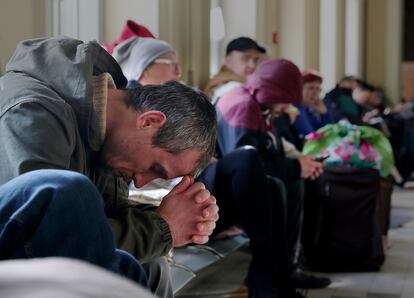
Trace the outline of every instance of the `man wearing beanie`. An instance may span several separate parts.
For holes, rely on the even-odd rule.
[[[133,37],[114,47],[113,56],[120,66],[124,74],[128,81],[128,87],[135,87],[138,83],[142,85],[155,84],[160,84],[169,80],[178,80],[181,76],[181,69],[178,63],[176,52],[167,42],[157,39],[151,38]]]
[[[240,37],[231,41],[227,46],[226,51],[225,62],[218,74],[213,77],[207,84],[204,90],[207,95],[212,99],[213,105],[218,98],[226,92],[237,86],[240,86],[255,69],[260,59],[260,55],[266,53],[265,48],[257,44],[257,42],[247,37]]]
[[[301,74],[296,65],[285,59],[264,61],[247,80],[245,84],[226,93],[219,99],[216,107],[218,115],[218,146],[221,155],[225,155],[244,145],[250,145],[257,149],[266,168],[267,175],[271,177],[268,184],[269,190],[274,194],[273,223],[269,229],[273,229],[273,248],[274,254],[261,262],[250,267],[246,282],[253,297],[279,297],[283,298],[302,297],[300,293],[296,292],[294,288],[325,287],[330,283],[330,279],[319,279],[297,271],[295,253],[299,241],[302,222],[303,202],[303,178],[315,179],[322,173],[322,164],[309,156],[301,156],[297,159],[289,159],[285,157],[280,136],[273,129],[271,123],[272,118],[283,113],[288,104],[301,102],[302,96],[302,81]],[[271,271],[276,280],[271,280],[264,278],[262,272]],[[283,210],[288,210],[286,215]]]

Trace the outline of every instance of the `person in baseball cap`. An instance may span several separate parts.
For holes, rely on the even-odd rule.
[[[244,52],[250,50],[256,50],[261,53],[266,53],[266,49],[258,44],[257,42],[250,38],[246,37],[241,37],[234,39],[227,45],[226,50],[226,55],[228,55],[232,52],[235,51]]]
[[[248,37],[240,37],[230,41],[226,48],[226,52],[225,61],[218,74],[216,75],[209,81],[204,90],[207,95],[209,95],[213,103],[222,95],[231,89],[244,83],[248,75],[252,74],[261,59],[261,55],[266,54],[266,49],[258,44],[256,41]]]

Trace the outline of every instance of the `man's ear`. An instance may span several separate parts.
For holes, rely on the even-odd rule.
[[[230,58],[231,60],[230,55],[231,54],[225,56],[224,64],[225,64],[227,68],[229,68],[230,62]]]
[[[137,128],[141,129],[150,128],[159,128],[163,126],[165,124],[166,120],[166,115],[160,111],[152,110],[141,113],[141,114],[138,115],[136,122]]]

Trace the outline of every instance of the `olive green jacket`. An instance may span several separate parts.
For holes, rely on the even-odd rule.
[[[6,73],[0,80],[0,185],[27,171],[39,169],[65,169],[80,172],[90,177],[104,197],[107,215],[110,219],[118,246],[130,252],[143,262],[165,254],[171,249],[172,239],[168,224],[151,209],[141,206],[133,206],[128,200],[128,185],[122,178],[116,177],[108,170],[95,166],[102,141],[98,139],[98,130],[97,117],[92,102],[93,93],[92,76],[107,72],[112,76],[118,88],[124,87],[127,83],[120,68],[113,58],[96,42],[84,43],[78,40],[64,37],[27,40],[20,43],[6,67]]]

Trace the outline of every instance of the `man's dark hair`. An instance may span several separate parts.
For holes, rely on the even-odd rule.
[[[357,84],[358,87],[363,90],[371,91],[371,92],[375,91],[375,87],[374,86],[370,84],[365,81],[361,80],[357,79],[359,80],[356,80]]]
[[[166,122],[158,131],[152,140],[153,146],[159,147],[164,149],[171,153],[180,153],[186,150],[193,149],[197,149],[204,153],[198,162],[195,175],[199,174],[208,163],[215,151],[217,123],[215,110],[213,106],[209,101],[205,94],[200,91],[175,81],[170,81],[160,85],[151,85],[141,86],[129,90],[129,95],[127,101],[127,105],[140,112],[155,110],[163,112],[166,116]]]
[[[351,81],[356,81],[359,79],[355,76],[351,75],[347,75],[347,76],[342,77],[340,81],[338,82]]]
[[[231,52],[236,51],[244,52],[248,50],[256,50],[261,53],[266,53],[266,49],[258,44],[257,42],[252,39],[248,37],[239,37],[230,41],[226,48],[226,55],[229,55]]]

